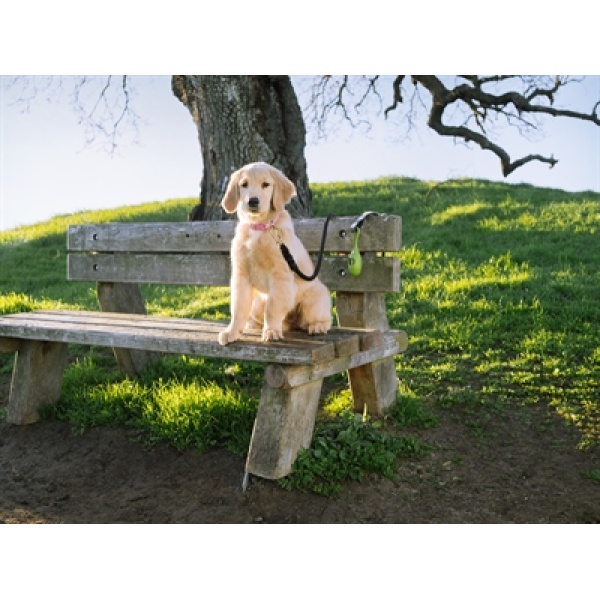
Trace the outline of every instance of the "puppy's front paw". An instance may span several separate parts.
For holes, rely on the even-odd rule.
[[[310,323],[307,328],[308,334],[313,335],[326,334],[329,330],[332,324],[328,321],[322,321],[320,322]]]
[[[240,336],[231,330],[230,326],[224,330],[220,332],[218,336],[218,340],[220,345],[224,346],[237,340]]]
[[[271,341],[275,341],[283,339],[283,334],[282,329],[270,329],[264,328],[262,335],[262,341],[266,342]]]

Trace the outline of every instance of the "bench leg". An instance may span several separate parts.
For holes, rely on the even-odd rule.
[[[396,400],[398,387],[398,383],[394,358],[390,357],[348,371],[355,411],[362,413],[366,404],[369,415],[381,415]],[[381,293],[360,293],[338,292],[336,296],[336,306],[339,326],[377,329],[384,331],[389,330],[385,301],[385,295]]]
[[[44,405],[56,403],[60,396],[64,371],[67,363],[68,351],[67,344],[50,342],[32,341],[24,341],[16,354],[8,406],[7,422],[20,425],[30,424],[39,420],[39,409]]]
[[[264,383],[246,465],[246,472],[268,479],[278,479],[289,474],[299,451],[310,446],[322,387],[322,378],[293,388],[276,388]]]
[[[348,371],[350,386],[353,398],[353,409],[358,412],[363,412],[366,404],[368,415],[380,416],[396,400],[398,387],[398,383],[394,359],[390,357]]]
[[[146,314],[145,303],[138,285],[127,283],[117,283],[97,282],[97,289],[98,300],[102,311],[132,314]],[[141,350],[114,347],[113,352],[118,365],[121,371],[134,378],[140,375],[152,363],[160,358],[160,353]]]

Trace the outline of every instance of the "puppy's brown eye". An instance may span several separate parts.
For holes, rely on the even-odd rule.
[[[244,188],[248,187],[248,183],[249,182],[245,181],[240,184],[240,187]]]
[[[264,188],[268,188],[270,185],[270,183],[268,182],[263,182],[262,185],[263,190]]]

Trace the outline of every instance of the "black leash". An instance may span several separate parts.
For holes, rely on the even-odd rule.
[[[309,276],[304,274],[299,268],[287,246],[282,242],[278,242],[283,256],[292,271],[302,279],[306,281],[313,281],[318,275],[320,271],[324,250],[329,222],[334,215],[330,214],[326,218],[321,240],[319,254],[316,267],[313,274]]]
[[[320,271],[324,250],[329,222],[334,215],[330,214],[326,217],[322,235],[317,263],[313,274],[309,276],[305,275],[299,268],[287,246],[282,241],[275,239],[279,245],[283,256],[291,270],[302,279],[306,281],[313,281],[318,275]],[[370,211],[366,211],[352,223],[350,229],[353,234],[357,235],[357,231],[361,229],[366,219],[370,216],[381,216],[381,213]],[[359,263],[357,272],[352,274],[356,275],[360,274],[361,267]],[[358,257],[361,256],[357,251]]]

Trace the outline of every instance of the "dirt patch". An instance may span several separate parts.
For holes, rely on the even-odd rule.
[[[65,423],[49,421],[23,427],[0,423],[0,522],[9,523],[600,523],[600,484],[585,474],[600,469],[600,451],[577,451],[577,433],[541,405],[506,411],[487,420],[484,430],[474,430],[457,410],[441,412],[439,426],[427,432],[410,432],[435,447],[426,458],[401,463],[395,480],[373,477],[362,483],[348,483],[339,497],[327,498],[308,493],[283,491],[275,482],[252,478],[247,492],[240,491],[245,459],[219,449],[201,454],[192,450],[180,452],[164,444],[149,449],[131,439],[132,432],[122,428],[97,428],[78,435]]]

